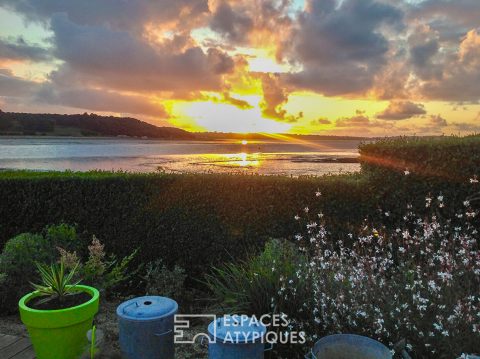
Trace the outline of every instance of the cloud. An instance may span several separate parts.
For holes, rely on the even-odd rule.
[[[448,122],[442,116],[438,114],[439,115],[430,115],[425,123],[417,126],[413,129],[416,132],[425,135],[436,135],[444,133],[444,129],[448,126]]]
[[[426,98],[439,100],[454,101],[476,101],[480,100],[480,35],[475,28],[467,33],[460,43],[457,52],[448,57],[442,65],[443,69],[441,78],[431,80],[420,85],[420,91]]]
[[[227,103],[231,104],[241,109],[251,109],[255,107],[246,101],[232,97],[228,92],[227,92],[223,94],[223,101]]]
[[[478,20],[480,17],[480,3],[476,0],[427,0],[419,3],[418,5],[411,7],[410,13],[410,17],[414,19],[421,19],[426,20],[435,28],[442,32],[446,38],[454,39],[460,32],[478,26]],[[453,35],[449,32],[452,31]]]
[[[367,127],[371,125],[372,124],[368,116],[367,116],[360,114],[355,115],[357,116],[342,118],[338,119],[335,123],[336,128],[337,127]]]
[[[220,33],[229,39],[230,41],[243,43],[247,40],[248,34],[253,28],[254,24],[251,18],[238,8],[234,10],[229,3],[222,1],[215,11],[215,12],[210,22],[210,27],[214,30]]]
[[[383,120],[402,120],[417,116],[426,114],[423,104],[416,104],[412,102],[408,101],[391,101],[387,108],[382,112],[377,114],[376,117]]]
[[[391,135],[411,132],[411,128],[407,126],[398,126],[397,122],[389,121],[384,121],[372,119],[367,115],[365,111],[357,110],[354,116],[338,118],[335,122],[335,129],[331,130],[333,134],[350,134],[354,133],[356,135],[370,135],[374,136],[390,134]]]
[[[56,14],[65,14],[68,19],[76,24],[88,26],[99,26],[138,33],[142,33],[146,25],[151,24],[157,25],[174,22],[181,23],[183,27],[198,25],[197,19],[208,13],[208,0],[157,0],[153,1],[147,0],[110,0],[94,1],[88,0],[84,1],[70,0],[0,0],[0,5],[24,15],[28,20],[46,23]]]
[[[73,23],[64,15],[54,15],[51,21],[51,27],[54,34],[55,56],[66,62],[52,77],[56,80],[70,82],[74,80],[94,86],[104,86],[122,90],[145,92],[158,91],[178,91],[219,90],[222,86],[222,74],[232,71],[234,65],[233,61],[229,56],[217,49],[208,49],[206,53],[199,47],[193,46],[178,50],[175,43],[169,43],[165,45],[157,45],[135,37],[125,31],[114,31],[104,27],[78,25]]]
[[[42,61],[50,60],[51,58],[50,54],[48,50],[42,47],[35,45],[28,44],[22,37],[10,41],[4,38],[0,38],[0,60],[8,60],[23,61],[25,60]]]
[[[35,89],[39,86],[37,83],[27,80],[26,80],[14,75],[11,70],[5,69],[0,69],[0,96],[7,97],[19,97],[30,96]]]
[[[403,13],[397,8],[388,4],[371,0],[344,0],[339,6],[335,0],[310,0],[307,10],[299,16],[298,30],[293,35],[290,55],[291,61],[299,61],[303,67],[303,71],[286,75],[286,80],[294,86],[319,92],[328,96],[360,93],[366,91],[372,86],[374,77],[387,62],[387,53],[389,49],[389,40],[382,32],[386,25],[398,30],[402,28]]]
[[[432,127],[444,127],[448,125],[447,121],[439,114],[437,115],[431,115],[428,121],[428,125]]]
[[[315,120],[313,120],[309,123],[313,126],[322,125],[330,124],[333,123],[329,120],[325,118],[319,118]]]
[[[224,103],[232,105],[240,109],[250,109],[255,108],[249,102],[230,96],[232,95],[228,92],[224,92],[220,97],[216,96],[206,95],[208,96],[202,96],[200,99],[203,101],[210,101],[216,103]]]
[[[126,95],[109,91],[92,89],[78,88],[57,89],[49,85],[45,85],[35,95],[34,100],[38,102],[90,110],[95,111],[124,113],[149,116],[159,118],[168,118],[169,116],[162,105],[153,103],[143,96],[130,95]]]
[[[441,46],[438,33],[434,31],[427,25],[421,25],[416,27],[414,32],[408,39],[410,59],[410,63],[415,74],[424,80],[437,79],[441,78],[442,74],[442,68],[438,61],[441,56],[439,53]]]
[[[0,68],[0,97],[8,98],[9,102],[21,102],[25,104],[29,104],[36,107],[39,104],[47,104],[78,108],[86,110],[108,112],[116,112],[142,115],[159,118],[167,118],[168,114],[162,105],[153,103],[143,96],[130,95],[126,95],[109,91],[84,88],[58,87],[51,83],[39,83],[23,79],[13,75],[11,71]]]
[[[262,111],[262,113],[265,117],[275,119],[280,121],[293,123],[303,117],[303,113],[299,113],[298,115],[294,115],[288,114],[286,110],[282,107],[288,102],[288,94],[280,81],[280,76],[277,74],[259,74],[262,82],[263,100],[260,104]]]
[[[480,125],[478,122],[474,123],[464,122],[455,122],[457,123],[452,123],[451,126],[457,131],[461,131],[459,132],[471,134],[472,133],[479,134],[480,132]]]
[[[338,131],[422,131],[437,128],[461,128],[462,122],[446,124],[440,118],[427,116],[422,103],[429,101],[451,101],[469,103],[480,101],[480,0],[425,0],[421,1],[369,0],[305,0],[305,8],[295,0],[155,0],[103,0],[99,2],[68,0],[0,0],[0,8],[13,10],[21,15],[27,24],[34,22],[44,27],[44,46],[35,43],[42,34],[31,35],[26,26],[24,37],[0,37],[0,66],[14,70],[0,70],[0,94],[7,105],[16,101],[35,104],[41,103],[100,111],[122,112],[164,118],[167,114],[161,104],[162,100],[207,101],[230,104],[240,109],[251,109],[258,106],[249,96],[261,96],[258,113],[269,119],[286,123],[302,122],[303,113],[288,113],[288,97],[306,92],[334,97],[390,100],[388,107],[373,117],[361,112],[331,122]],[[328,119],[309,117],[303,122],[312,126],[329,125]],[[264,72],[253,72],[248,65],[254,57]],[[42,84],[29,78],[47,78]],[[422,120],[397,122],[417,117]],[[269,72],[274,57],[277,62]],[[288,72],[276,74],[279,69]]]
[[[292,0],[264,0],[260,1],[242,0],[218,0],[220,1],[210,1],[212,14],[209,23],[210,28],[220,34],[223,40],[223,45],[228,45],[234,47],[243,47],[247,46],[255,48],[267,48],[270,53],[276,55],[277,59],[281,59],[281,55],[284,47],[284,41],[290,37],[290,33],[294,22],[291,10]]]

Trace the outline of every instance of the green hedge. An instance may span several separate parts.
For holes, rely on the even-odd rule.
[[[161,258],[168,264],[180,264],[191,274],[198,274],[209,270],[211,264],[243,257],[254,246],[259,246],[269,237],[290,237],[298,231],[298,225],[293,218],[301,209],[315,201],[315,190],[323,191],[326,205],[325,212],[332,220],[332,227],[340,232],[349,230],[347,223],[357,223],[372,210],[371,195],[366,191],[367,187],[359,176],[337,176],[318,178],[299,178],[234,175],[213,175],[137,174],[96,172],[82,173],[64,172],[43,173],[22,171],[18,172],[2,172],[0,176],[0,247],[8,239],[21,232],[38,232],[48,224],[65,223],[77,224],[80,237],[88,241],[93,233],[105,243],[107,252],[112,252],[120,256],[127,256],[133,249],[140,248],[138,259],[144,262]]]
[[[390,139],[360,145],[362,173],[351,175],[295,178],[271,176],[202,174],[138,174],[115,172],[46,172],[12,171],[0,172],[0,248],[10,238],[22,232],[38,232],[47,225],[62,223],[77,224],[80,237],[87,241],[93,233],[105,243],[107,251],[123,257],[139,247],[138,259],[144,262],[161,258],[168,264],[181,264],[192,276],[208,271],[211,264],[242,257],[269,238],[291,237],[299,230],[298,223],[292,218],[307,205],[314,211],[321,207],[326,216],[333,240],[348,233],[365,218],[384,221],[386,225],[394,225],[403,214],[408,203],[420,210],[425,207],[425,195],[445,195],[446,211],[455,211],[472,192],[472,186],[468,181],[480,167],[480,139],[476,137],[459,138],[446,137],[433,139],[409,138]],[[324,193],[319,201],[314,194],[318,190]],[[382,211],[391,211],[388,219],[382,216]],[[410,171],[409,175],[404,174],[405,169]]]
[[[385,174],[398,173],[403,174],[406,169],[411,173],[422,177],[437,179],[441,181],[456,182],[464,182],[475,175],[480,175],[480,136],[458,137],[450,136],[436,138],[412,137],[389,138],[371,143],[364,143],[359,146],[361,167],[364,173],[377,175],[382,178]]]
[[[473,184],[469,181],[480,174],[480,136],[461,137],[447,136],[437,138],[413,137],[391,138],[369,143],[364,143],[359,146],[361,168],[361,174],[369,187],[369,191],[375,196],[374,200],[380,208],[391,210],[393,215],[389,221],[394,221],[404,211],[407,204],[412,204],[415,209],[425,209],[425,196],[436,196],[440,195],[444,196],[446,205],[445,209],[451,217],[457,209],[462,207],[464,201],[479,190],[478,185]]]

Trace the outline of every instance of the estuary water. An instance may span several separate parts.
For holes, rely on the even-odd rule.
[[[241,141],[237,140],[215,141],[168,141],[145,139],[115,138],[22,137],[0,137],[0,169],[61,170],[85,171],[92,170],[120,170],[136,172],[147,172],[164,171],[168,172],[225,173],[253,173],[265,175],[321,175],[331,173],[355,172],[359,170],[359,165],[355,160],[358,155],[357,147],[360,141],[348,140],[333,140],[311,141],[300,140],[293,142],[273,141]]]

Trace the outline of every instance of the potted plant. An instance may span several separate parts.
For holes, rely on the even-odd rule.
[[[43,284],[33,284],[35,291],[28,294],[21,298],[19,302],[20,318],[27,328],[37,359],[65,359],[78,358],[88,344],[86,333],[92,328],[94,315],[98,312],[99,298],[99,292],[95,288],[72,282],[78,263],[67,275],[63,260],[59,263],[50,265],[36,264]]]

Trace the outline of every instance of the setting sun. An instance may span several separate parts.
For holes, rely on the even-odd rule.
[[[183,103],[177,107],[180,115],[182,114],[195,122],[200,129],[205,129],[211,131],[246,133],[257,133],[261,132],[272,133],[279,133],[288,131],[291,125],[262,117],[261,111],[257,108],[245,109],[241,109],[231,104],[215,103],[208,101]]]

